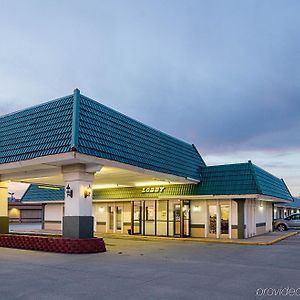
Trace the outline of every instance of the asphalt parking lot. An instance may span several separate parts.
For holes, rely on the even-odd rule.
[[[106,239],[108,251],[106,253],[86,255],[69,255],[0,248],[0,299],[8,300],[13,299],[70,299],[102,299],[206,299],[255,299],[272,298],[268,296],[255,295],[259,289],[274,288],[300,288],[300,234],[270,246],[215,244],[166,240],[154,241],[139,241],[116,239]]]

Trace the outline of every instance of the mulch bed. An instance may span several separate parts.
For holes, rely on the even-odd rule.
[[[94,253],[105,252],[106,250],[105,244],[103,238],[77,239],[70,239],[54,236],[38,236],[30,235],[8,234],[0,234],[0,247],[12,248],[21,249],[43,251],[61,253],[77,254],[90,253]]]

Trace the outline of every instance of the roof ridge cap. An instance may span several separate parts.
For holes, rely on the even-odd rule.
[[[240,163],[226,163],[211,165],[205,166],[208,167],[215,167],[230,166],[242,165],[246,165],[249,163],[242,162],[238,162]]]
[[[23,200],[23,199],[28,192],[31,187],[33,184],[29,184],[26,190],[22,196],[20,200],[21,203]]]
[[[204,160],[199,152],[197,148],[194,144],[191,144],[195,151],[197,153],[204,165],[205,166],[207,166]]]
[[[281,180],[286,188],[288,192],[292,199],[292,202],[296,202],[294,200],[294,198],[290,192],[283,178],[281,178]]]
[[[259,193],[262,194],[263,194],[262,190],[260,185],[255,171],[254,166],[251,160],[249,160],[248,163],[249,166],[251,171],[252,171],[252,175],[254,179],[256,187],[257,187]]]
[[[80,91],[77,87],[74,91],[73,96],[73,106],[72,125],[71,144],[71,151],[77,151],[78,145],[79,132],[79,128],[80,108]]]

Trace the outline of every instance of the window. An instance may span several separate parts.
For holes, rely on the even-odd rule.
[[[113,227],[114,223],[113,225],[114,221],[114,217],[113,208],[109,206],[108,208],[109,224],[109,230],[113,230],[114,228],[113,229],[114,225]]]
[[[116,218],[117,226],[117,230],[121,230],[122,228],[122,211],[120,207],[116,207],[117,214]]]
[[[300,219],[300,215],[298,214],[294,215],[293,215],[289,218],[292,220],[299,220]]]
[[[146,221],[154,221],[154,212],[155,214],[154,210],[154,207],[151,207],[147,206],[146,209]]]

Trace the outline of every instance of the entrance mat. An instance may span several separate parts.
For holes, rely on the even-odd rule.
[[[77,239],[69,239],[60,237],[44,236],[17,235],[12,234],[0,234],[0,247],[12,248],[21,249],[43,251],[61,253],[77,254],[105,252],[106,250],[105,244],[103,238]]]

